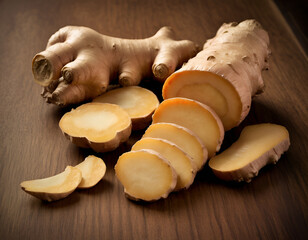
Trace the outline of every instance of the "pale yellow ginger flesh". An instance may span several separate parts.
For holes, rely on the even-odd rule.
[[[153,138],[143,138],[136,142],[132,147],[132,151],[135,151],[144,149],[148,149],[153,150],[157,152],[163,156],[170,164],[174,169],[177,174],[177,184],[174,190],[176,191],[184,188],[188,188],[193,182],[195,177],[196,171],[196,167],[193,162],[191,158],[184,151],[174,144],[168,141],[163,139]]]
[[[153,113],[158,106],[159,105],[159,101],[155,94],[149,90],[138,86],[130,86],[128,87],[118,88],[109,91],[94,99],[93,98],[93,102],[97,102],[106,103],[116,104],[123,108],[129,115],[131,117],[133,130],[139,130],[144,128],[148,126],[151,122]]]
[[[66,197],[70,194],[77,188],[80,183],[82,179],[82,175],[81,171],[77,168],[69,166],[67,166],[64,172],[48,178],[25,181],[20,184],[21,188],[26,192],[42,200],[49,201],[53,201],[61,199]]]
[[[139,151],[132,151],[122,154],[119,158],[115,166],[115,172],[117,177],[124,187],[124,191],[128,197],[137,200],[152,201],[167,197],[173,190],[176,185],[177,176],[174,170],[170,165],[167,160],[158,153],[150,150],[141,150]]]
[[[199,102],[190,99],[182,98],[170,98],[162,102],[156,110],[153,115],[153,123],[159,123],[163,122],[170,123],[174,123],[189,129],[198,136],[208,151],[208,156],[210,157],[214,156],[217,151],[219,151],[221,145],[224,137],[224,129],[221,121],[214,111],[209,107]]]
[[[79,185],[78,184],[78,188],[88,188],[92,187],[98,183],[104,176],[106,171],[106,166],[103,160],[102,159],[92,155],[86,157],[84,161],[75,166],[77,168],[81,171],[82,175],[82,179]]]
[[[196,100],[212,108],[220,118],[226,131],[237,125],[241,116],[242,106],[241,99],[233,86],[226,80],[218,75],[204,71],[184,71],[182,72],[178,72],[169,77],[163,87],[163,98],[166,99],[174,97],[182,97]]]
[[[78,146],[87,148],[90,147],[97,152],[102,152],[111,151],[117,148],[121,142],[127,141],[131,133],[131,119],[126,111],[119,106],[114,104],[104,103],[86,103],[67,113],[60,119],[59,125],[62,131],[72,142]]]
[[[244,128],[238,140],[226,150],[212,158],[209,162],[209,166],[218,177],[225,180],[245,181],[249,182],[254,176],[256,176],[261,168],[270,163],[276,163],[280,157],[290,146],[289,134],[286,128],[282,126],[274,124],[270,124],[260,124],[248,126]]]
[[[197,135],[188,129],[179,125],[171,123],[157,123],[149,126],[145,132],[142,138],[148,137],[155,138],[159,138],[167,140],[177,145],[181,149],[189,155],[192,159],[196,167],[196,170],[199,171],[203,167],[206,162],[208,157],[208,153],[206,148]]]
[[[53,103],[59,105],[66,105],[80,102],[94,98],[106,91],[110,82],[114,80],[119,82],[120,85],[127,86],[138,85],[143,78],[147,77],[151,77],[163,82],[169,75],[175,71],[176,67],[181,65],[196,54],[198,50],[198,46],[192,42],[187,40],[176,41],[174,31],[169,27],[162,27],[153,37],[142,39],[122,39],[103,35],[89,28],[73,26],[66,26],[58,31],[50,37],[45,50],[35,55],[32,64],[32,70],[35,81],[44,87],[42,95],[48,103]]]
[[[201,102],[211,107],[218,115],[222,121],[226,131],[240,124],[247,115],[251,106],[251,100],[253,96],[263,91],[264,84],[261,73],[264,70],[268,69],[268,59],[270,54],[268,34],[256,20],[246,20],[238,23],[223,24],[217,32],[216,36],[205,43],[202,51],[192,58],[180,69],[169,77],[165,82],[163,88],[163,98],[166,99],[174,97],[187,97]]]

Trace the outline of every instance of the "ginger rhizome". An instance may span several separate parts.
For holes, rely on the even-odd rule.
[[[204,49],[169,77],[165,82],[163,88],[163,101],[154,112],[152,124],[146,131],[142,139],[136,142],[132,149],[137,151],[151,149],[166,157],[170,166],[174,168],[177,175],[177,184],[173,191],[189,187],[194,179],[196,172],[200,170],[209,156],[209,165],[217,177],[225,180],[250,181],[252,177],[256,176],[261,168],[267,164],[278,160],[283,152],[287,150],[290,144],[287,130],[282,126],[271,124],[263,124],[251,126],[244,129],[239,140],[228,149],[216,155],[220,148],[226,131],[240,124],[249,112],[253,96],[263,91],[264,85],[261,72],[268,68],[269,46],[269,38],[267,33],[256,20],[247,20],[240,23],[223,24],[214,38],[207,41],[204,45]],[[136,199],[148,200],[147,195],[142,188],[138,189],[134,186],[142,186],[146,189],[156,186],[156,179],[147,178],[145,183],[139,176],[139,170],[145,166],[145,162],[135,162],[136,166],[130,166],[131,162],[127,161],[127,169],[121,167],[121,175],[131,176],[124,178],[117,174],[126,191],[126,187],[134,187]],[[188,165],[188,159],[176,157],[172,151],[166,151],[168,142],[175,149],[180,150],[190,157],[192,165]],[[165,174],[160,180],[164,183],[170,183],[170,175]],[[149,168],[154,172],[160,172],[159,167],[152,164]],[[118,164],[122,166],[124,161],[121,156]],[[129,153],[133,155],[134,151]]]
[[[84,27],[67,26],[61,29],[50,37],[45,51],[37,54],[34,58],[32,64],[32,69],[35,81],[44,87],[42,94],[47,102],[59,105],[66,105],[92,99],[104,92],[105,92],[111,80],[118,79],[120,85],[125,86],[138,85],[142,78],[153,76],[160,81],[164,81],[175,69],[197,53],[198,47],[193,42],[186,40],[178,41],[174,40],[174,34],[170,27],[163,27],[152,37],[144,39],[121,39],[103,35],[91,29]]]
[[[269,38],[267,33],[256,20],[247,20],[238,24],[236,23],[223,24],[218,31],[215,37],[206,42],[202,51],[198,53],[195,57],[191,59],[180,69],[169,77],[164,84],[163,89],[163,95],[164,99],[175,97],[184,97],[193,99],[201,102],[211,107],[218,115],[223,123],[225,130],[228,130],[238,125],[247,115],[251,106],[251,100],[254,95],[263,91],[264,85],[261,72],[268,68],[268,58],[270,53],[269,46]]]

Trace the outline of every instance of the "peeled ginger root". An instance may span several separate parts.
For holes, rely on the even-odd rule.
[[[119,146],[121,142],[125,142],[129,137],[131,133],[131,119],[126,111],[117,105],[106,103],[88,103],[82,105],[63,115],[59,123],[61,130],[68,139],[79,147],[90,148],[97,152],[105,152],[114,150]]]
[[[124,191],[129,198],[136,200],[152,201],[168,197],[169,193],[172,192],[176,185],[177,180],[177,176],[174,170],[170,165],[167,160],[158,153],[150,150],[140,150],[138,151],[132,151],[122,154],[119,158],[115,167],[115,172],[117,177],[124,187]]]
[[[211,157],[215,155],[217,151],[219,151],[221,145],[224,137],[224,131],[223,126],[221,121],[214,111],[209,107],[203,104],[193,100],[184,98],[172,98],[163,101],[156,110],[153,115],[153,123],[159,123],[163,122],[168,123],[174,123],[189,129],[198,136],[208,151],[208,156]]]
[[[131,118],[132,122],[132,130],[139,130],[144,128],[148,126],[151,122],[153,113],[158,106],[159,105],[159,101],[155,94],[149,90],[138,86],[130,86],[128,87],[118,88],[109,91],[94,99],[93,98],[93,102],[108,103],[119,105],[121,107],[128,113]]]
[[[78,188],[88,188],[92,187],[98,183],[104,176],[106,171],[106,166],[103,160],[100,158],[90,155],[82,162],[75,166],[75,167],[81,171],[82,175],[82,179],[79,185],[78,184]]]
[[[253,96],[263,91],[264,85],[261,72],[268,69],[268,59],[270,54],[268,34],[256,20],[247,20],[237,23],[223,24],[217,32],[216,36],[205,43],[202,51],[192,58],[180,69],[169,77],[165,82],[163,88],[163,98],[182,97],[190,98],[201,102],[209,106],[215,111],[222,121],[226,131],[240,124],[247,115],[251,106],[251,100]]]
[[[280,125],[270,124],[260,124],[248,126],[244,128],[238,140],[230,147],[210,160],[209,165],[216,176],[224,180],[230,181],[233,180],[250,182],[252,178],[258,175],[259,170],[268,164],[277,162],[282,154],[289,148],[290,143],[289,134],[286,128]]]
[[[82,173],[77,167],[67,166],[64,172],[48,178],[25,181],[20,184],[22,189],[26,192],[42,200],[49,201],[53,201],[61,199],[66,197],[70,194],[77,188],[80,183],[82,179]]]
[[[157,123],[149,126],[145,132],[142,138],[147,138],[147,137],[164,139],[173,143],[176,145],[191,157],[196,167],[196,170],[199,171],[203,167],[207,160],[208,156],[208,152],[206,148],[197,135],[188,129],[179,125],[170,123]]]

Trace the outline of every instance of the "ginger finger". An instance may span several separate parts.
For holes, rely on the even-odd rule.
[[[110,81],[117,77],[120,84],[124,86],[138,85],[142,78],[154,76],[162,82],[174,71],[176,67],[182,64],[197,53],[198,48],[192,41],[175,41],[171,28],[165,27],[161,28],[154,36],[144,39],[123,39],[106,36],[86,27],[80,27],[68,26],[61,29],[50,38],[46,50],[36,55],[33,60],[32,69],[35,81],[45,87],[53,85],[53,87],[48,87],[49,94],[47,94],[48,101],[58,105],[66,105],[92,99],[97,96],[106,91]],[[77,96],[67,88],[65,92],[65,96],[58,90],[57,80],[62,77],[67,84],[77,86],[83,94]],[[53,91],[55,85],[57,87],[54,91],[59,93],[57,97],[53,96]],[[66,49],[63,51],[58,49]]]

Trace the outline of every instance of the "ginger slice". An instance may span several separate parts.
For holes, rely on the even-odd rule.
[[[193,162],[189,155],[187,154],[177,146],[169,141],[163,139],[153,138],[143,138],[138,141],[132,146],[132,151],[135,151],[143,149],[148,149],[153,150],[157,152],[163,156],[170,164],[173,167],[177,174],[177,182],[176,186],[174,190],[177,191],[185,188],[187,189],[193,183],[196,173],[196,167]]]
[[[166,99],[174,97],[182,97],[195,100],[205,104],[213,109],[217,113],[227,131],[238,124],[241,115],[242,107],[241,99],[233,86],[226,80],[220,76],[207,71],[190,71],[186,70],[186,71],[177,72],[168,78],[163,87],[163,98]]]
[[[203,167],[207,160],[208,156],[208,152],[206,148],[197,135],[196,135],[190,130],[186,128],[176,124],[168,123],[157,123],[149,126],[142,137],[161,138],[167,140],[175,144],[190,156],[194,162],[196,166],[196,170],[199,171]]]
[[[42,200],[49,201],[53,201],[61,199],[66,197],[74,191],[80,183],[82,179],[81,171],[77,168],[71,166],[67,166],[64,172],[48,178],[25,181],[20,184],[22,189],[26,192]]]
[[[224,180],[230,181],[230,180],[250,182],[253,177],[257,176],[260,169],[268,164],[277,162],[282,154],[289,148],[290,143],[289,134],[286,128],[282,126],[274,124],[258,124],[245,127],[242,132],[238,140],[230,147],[210,160],[209,165],[216,176]]]
[[[182,98],[171,98],[163,101],[156,110],[153,115],[153,123],[165,122],[170,123],[174,123],[187,128],[197,135],[208,150],[208,157],[214,156],[217,151],[219,151],[221,145],[224,137],[224,129],[221,121],[214,111],[209,107],[199,102],[190,99]]]
[[[117,177],[124,187],[124,189],[126,196],[134,200],[152,201],[167,197],[173,190],[176,185],[177,175],[166,159],[156,152],[151,150],[140,150],[138,151],[132,151],[122,154],[119,158],[115,166],[115,172]]]
[[[88,188],[92,187],[98,183],[104,176],[106,171],[106,166],[103,160],[102,159],[92,155],[86,157],[84,161],[75,166],[77,168],[81,171],[82,175],[82,179],[79,185],[78,184],[78,188]]]
[[[261,72],[268,69],[268,59],[270,54],[268,34],[256,20],[247,20],[238,24],[236,23],[223,24],[214,38],[210,39],[205,43],[202,51],[192,58],[180,69],[169,77],[165,82],[163,88],[163,98],[166,99],[174,97],[187,97],[201,102],[211,107],[218,115],[222,121],[226,131],[240,124],[247,115],[251,106],[251,100],[253,96],[263,91],[264,85]]]
[[[106,103],[86,103],[67,113],[60,119],[59,125],[62,131],[67,138],[79,147],[90,148],[97,152],[104,152],[111,151],[117,148],[121,142],[127,141],[131,133],[131,120],[127,112],[117,105]]]
[[[98,97],[93,100],[93,102],[109,103],[118,105],[128,112],[129,116],[131,117],[133,130],[138,130],[143,129],[148,126],[151,122],[153,113],[158,106],[159,105],[159,101],[155,94],[149,90],[138,86],[130,86],[128,87],[118,88],[107,92]]]

